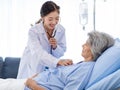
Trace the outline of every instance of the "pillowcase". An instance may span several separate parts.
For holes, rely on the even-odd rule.
[[[120,87],[120,77],[119,76],[120,75],[120,69],[109,75],[98,82],[96,83],[87,89],[87,90],[120,90],[119,86]],[[110,83],[110,82],[112,82]],[[118,89],[119,88],[119,89]]]
[[[86,88],[87,88],[94,84],[105,77],[112,73],[120,68],[120,39],[117,38],[115,41],[115,44],[111,47],[106,50],[97,60],[93,69],[91,77]]]

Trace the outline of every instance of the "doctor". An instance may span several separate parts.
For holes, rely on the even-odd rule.
[[[59,12],[60,7],[56,5],[53,1],[47,1],[42,5],[40,13],[41,17],[41,22],[33,26],[29,31],[28,36],[29,34],[27,46],[24,51],[23,55],[21,59],[19,69],[17,78],[27,78],[32,76],[37,73],[44,71],[46,66],[50,68],[53,68],[57,66],[63,66],[70,65],[72,64],[72,60],[68,59],[64,60],[57,59],[64,55],[64,53],[66,50],[66,46],[65,31],[64,27],[59,24],[58,25],[59,20],[59,16],[60,10]]]

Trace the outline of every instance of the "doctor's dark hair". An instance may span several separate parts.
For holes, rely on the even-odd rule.
[[[40,16],[43,17],[54,11],[57,11],[59,15],[60,13],[60,7],[52,1],[46,1],[42,6],[40,10]],[[43,19],[39,19],[39,20],[35,22],[35,24],[39,24],[42,20]],[[33,26],[33,24],[30,25]]]
[[[44,3],[41,8],[40,13],[41,17],[43,17],[54,11],[58,11],[56,12],[60,13],[59,8],[60,10],[60,7],[52,1],[48,1]]]
[[[60,7],[52,1],[46,1],[42,6],[40,10],[40,16],[43,17],[54,11],[57,11],[59,15],[60,13]],[[40,19],[36,22],[34,23],[37,24],[41,22],[43,20],[41,19]],[[31,26],[33,26],[32,24]]]
[[[87,41],[91,48],[91,51],[93,55],[93,59],[96,60],[105,50],[114,45],[115,42],[113,38],[109,35],[105,33],[96,31],[93,31],[89,33],[88,34],[89,37]]]

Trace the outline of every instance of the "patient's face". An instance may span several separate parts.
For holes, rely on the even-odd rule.
[[[84,61],[89,61],[93,60],[93,55],[92,54],[90,45],[86,42],[86,43],[82,45],[83,50],[82,51],[81,55],[84,57]]]

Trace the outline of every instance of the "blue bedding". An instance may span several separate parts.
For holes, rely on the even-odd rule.
[[[98,82],[94,84],[90,87],[85,90],[118,90],[118,89],[120,86],[120,69],[115,72],[104,78]]]
[[[74,90],[72,89],[77,90],[83,90],[88,82],[93,68],[95,62],[83,62],[78,64],[67,66],[63,66],[53,69],[49,69],[46,71],[41,73],[34,79],[37,83],[38,85],[42,86],[47,90]],[[25,90],[30,90],[26,88],[28,87],[26,87]]]

